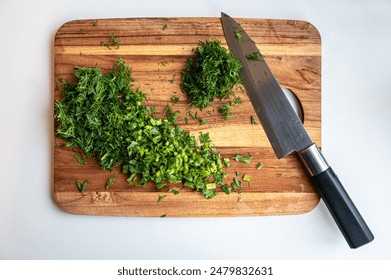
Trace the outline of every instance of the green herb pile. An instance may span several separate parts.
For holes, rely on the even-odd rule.
[[[216,188],[222,185],[226,175],[223,171],[220,155],[211,145],[211,141],[208,134],[200,134],[199,143],[196,138],[176,125],[176,113],[166,108],[167,120],[155,118],[154,109],[144,106],[145,94],[132,88],[130,83],[134,81],[131,75],[131,70],[120,58],[112,72],[107,74],[102,73],[98,67],[92,68],[75,68],[76,83],[64,82],[61,92],[62,98],[55,103],[55,118],[58,122],[57,134],[67,142],[67,146],[81,148],[84,152],[86,157],[95,157],[100,163],[103,169],[113,170],[116,166],[121,165],[123,173],[128,174],[128,183],[144,186],[148,181],[153,182],[157,188],[163,188],[169,183],[181,183],[185,186],[201,192],[207,198],[211,198],[216,195]],[[237,63],[228,54],[224,63],[220,62],[220,72],[227,70],[233,75],[233,68],[238,69]],[[215,95],[221,98],[229,94],[229,87],[240,80],[234,75],[234,82],[230,79],[223,84]],[[216,46],[221,44],[215,41],[204,45],[208,48],[209,44]],[[78,187],[84,189],[87,183],[78,182]],[[223,61],[222,54],[216,54],[219,59]]]
[[[182,80],[181,87],[186,92],[191,103],[191,107],[196,107],[202,110],[209,106],[211,101],[215,98],[222,99],[228,99],[233,91],[233,87],[241,83],[241,79],[238,72],[242,67],[241,62],[237,59],[225,48],[221,46],[221,42],[217,40],[205,41],[207,42],[199,42],[200,46],[193,50],[194,55],[188,58],[185,66],[182,72]]]

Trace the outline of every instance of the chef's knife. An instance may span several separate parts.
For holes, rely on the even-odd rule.
[[[244,86],[251,102],[269,140],[278,158],[282,158],[293,152],[296,152],[307,170],[331,214],[346,240],[351,248],[357,248],[372,241],[374,237],[369,228],[355,206],[336,175],[329,165],[318,147],[311,139],[303,124],[293,109],[256,45],[239,24],[226,14],[222,13],[222,24],[226,40],[232,54],[241,61],[243,67],[240,71]]]

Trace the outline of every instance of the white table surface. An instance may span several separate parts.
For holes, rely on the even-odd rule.
[[[291,1],[214,1],[210,0],[184,1],[143,0],[131,1],[89,1],[1,0],[0,5],[0,202],[0,259],[350,259],[391,259],[391,176],[391,154],[388,148],[391,142],[391,2],[363,0]],[[53,171],[52,146],[53,41],[56,30],[66,21],[76,19],[124,17],[142,17],[219,16],[222,10],[234,17],[246,17],[307,20],[317,27],[322,37],[322,121],[323,151],[375,235],[375,240],[370,244],[355,250],[349,248],[322,202],[309,214],[288,216],[225,218],[138,218],[81,216],[66,214],[57,207],[51,197]]]

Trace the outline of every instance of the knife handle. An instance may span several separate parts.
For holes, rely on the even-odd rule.
[[[333,170],[328,164],[316,144],[313,145],[304,150],[299,152],[299,156],[310,173],[314,184],[317,188],[328,209],[346,240],[350,247],[351,248],[357,248],[370,242],[374,239],[374,236],[347,193],[342,184]]]

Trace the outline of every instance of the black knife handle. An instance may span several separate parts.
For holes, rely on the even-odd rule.
[[[310,173],[313,181],[326,205],[335,221],[350,247],[351,248],[357,248],[370,242],[375,238],[369,228],[357,209],[335,173],[328,165],[318,147],[315,144],[307,149],[312,148],[311,152],[305,151],[299,152],[300,157]]]

